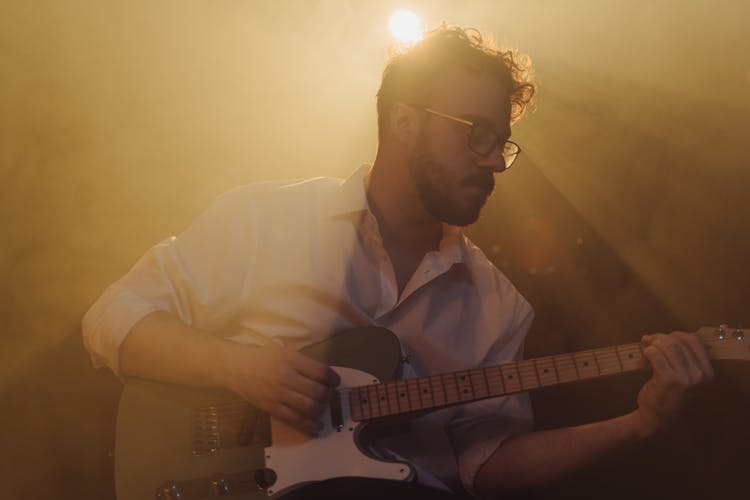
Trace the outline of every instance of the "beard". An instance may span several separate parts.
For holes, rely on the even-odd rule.
[[[492,171],[471,166],[463,177],[457,177],[452,180],[449,176],[450,170],[443,164],[430,158],[426,152],[426,142],[422,136],[414,153],[409,160],[409,169],[416,186],[421,203],[429,214],[442,222],[457,226],[466,226],[475,222],[478,218],[484,205],[494,188],[494,177]],[[476,188],[467,193],[467,187]]]

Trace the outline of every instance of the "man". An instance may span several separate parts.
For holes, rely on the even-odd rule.
[[[346,181],[327,179],[259,184],[242,187],[223,195],[181,235],[152,248],[128,274],[107,290],[84,318],[84,337],[96,365],[109,365],[115,373],[199,386],[228,388],[275,417],[313,435],[321,429],[320,417],[330,392],[340,381],[332,369],[297,353],[296,349],[357,325],[379,325],[394,331],[403,346],[405,376],[426,375],[521,359],[524,338],[533,317],[531,308],[501,273],[462,234],[459,228],[475,221],[494,186],[493,176],[510,166],[520,149],[509,140],[511,122],[520,118],[534,91],[523,57],[491,48],[477,32],[444,26],[387,64],[378,98],[380,145],[372,168],[364,167]],[[416,465],[419,487],[405,486],[404,498],[436,498],[443,493],[490,495],[539,485],[556,480],[619,447],[653,434],[676,413],[687,392],[712,376],[711,364],[700,342],[684,333],[645,336],[644,353],[653,368],[653,377],[638,395],[638,409],[619,418],[578,427],[533,433],[529,399],[521,394],[439,411],[416,420],[409,434],[387,439],[380,446]],[[341,481],[297,491],[301,498],[363,496],[349,481]]]

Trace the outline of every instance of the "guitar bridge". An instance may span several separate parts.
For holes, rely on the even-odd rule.
[[[250,446],[268,446],[270,442],[270,420],[268,415],[256,409],[243,401],[238,401],[214,405],[194,408],[192,412],[191,431],[191,451],[193,455],[200,456],[211,455],[221,450]]]

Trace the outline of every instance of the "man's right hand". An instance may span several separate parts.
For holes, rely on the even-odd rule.
[[[221,383],[260,409],[310,435],[317,435],[323,427],[320,418],[330,397],[330,391],[340,383],[340,377],[329,367],[297,352],[274,346],[235,345],[228,354]]]

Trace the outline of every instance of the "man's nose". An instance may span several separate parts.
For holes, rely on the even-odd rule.
[[[475,153],[476,161],[475,160],[476,165],[482,168],[487,168],[492,170],[496,173],[501,173],[505,171],[507,167],[502,152],[502,146],[498,145],[488,154],[483,156]]]

